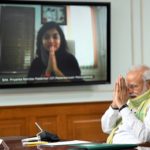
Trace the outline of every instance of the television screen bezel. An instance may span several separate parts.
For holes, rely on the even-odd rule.
[[[107,10],[107,68],[106,66],[107,74],[107,79],[105,80],[94,81],[78,82],[55,82],[30,84],[31,83],[21,84],[0,84],[0,89],[11,88],[20,88],[37,87],[51,87],[64,86],[89,85],[101,85],[110,84],[111,82],[111,4],[110,2],[106,2],[88,1],[64,1],[66,0],[60,1],[47,1],[31,0],[1,0],[0,3],[1,4],[26,4],[33,5],[31,4],[43,5],[70,5],[89,6],[106,6]]]

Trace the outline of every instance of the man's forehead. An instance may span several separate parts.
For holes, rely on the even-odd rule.
[[[136,71],[132,72],[129,72],[126,77],[126,81],[129,82],[135,83],[143,81],[142,77],[142,73],[140,73]]]
[[[126,84],[129,89],[131,89],[131,88],[135,90],[137,90],[141,89],[142,91],[143,87],[144,83],[143,85],[144,81],[142,77],[138,75],[136,76],[132,75],[134,76],[128,76],[127,81],[126,79]]]

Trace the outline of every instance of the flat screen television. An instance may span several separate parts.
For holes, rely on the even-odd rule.
[[[0,1],[0,88],[30,87],[49,86],[80,85],[103,84],[109,84],[111,76],[110,51],[111,51],[110,34],[111,21],[110,12],[111,6],[109,2],[75,1],[32,1],[28,0],[24,1],[8,0],[6,1]]]

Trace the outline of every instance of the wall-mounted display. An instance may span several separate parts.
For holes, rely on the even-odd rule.
[[[0,88],[30,87],[49,86],[83,85],[100,84],[109,84],[111,77],[111,58],[110,54],[111,50],[110,41],[110,29],[111,25],[110,10],[110,2],[85,2],[49,1],[32,1],[28,0],[24,1],[8,0],[6,1],[0,1],[0,55]]]

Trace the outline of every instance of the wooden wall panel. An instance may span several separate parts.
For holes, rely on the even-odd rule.
[[[107,135],[102,132],[100,123],[100,119],[103,114],[110,104],[110,102],[95,102],[91,103],[86,103],[64,104],[59,104],[43,105],[23,106],[5,107],[1,107],[0,110],[0,135],[3,136],[35,136],[39,131],[39,129],[35,126],[35,122],[38,122],[43,129],[57,134],[62,138],[60,139],[78,139],[83,140],[102,141],[106,140]]]
[[[4,119],[0,120],[0,136],[6,136],[15,135],[13,136],[18,135],[24,135],[26,132],[27,128],[25,126],[26,122],[25,118],[19,118],[15,120],[13,119]]]
[[[68,117],[67,116],[68,120],[68,137],[71,139],[77,139],[79,137],[83,140],[93,140],[93,138],[96,139],[100,139],[100,115],[92,115],[88,114],[90,115],[79,115]],[[97,132],[98,130],[96,129],[99,129],[99,132]]]
[[[45,129],[54,133],[58,133],[58,125],[57,116],[51,116],[47,117],[46,115],[46,117],[44,116],[42,117],[37,117],[36,120],[38,123],[39,125],[40,123],[40,126],[44,129]]]

